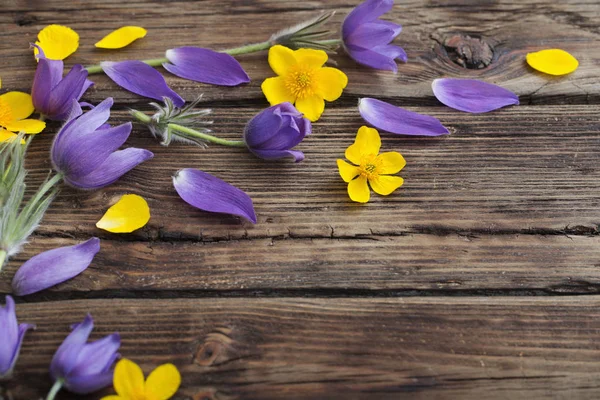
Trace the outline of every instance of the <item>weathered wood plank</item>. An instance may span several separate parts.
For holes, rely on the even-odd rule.
[[[80,321],[88,311],[95,317],[96,329],[92,339],[118,330],[122,337],[121,354],[140,363],[146,372],[162,362],[174,362],[182,371],[183,383],[178,398],[207,399],[322,399],[341,398],[364,399],[395,399],[405,396],[416,399],[507,399],[597,399],[600,391],[597,380],[600,369],[600,299],[586,296],[555,298],[486,298],[332,299],[238,299],[69,301],[17,305],[20,320],[36,323],[39,329],[26,336],[17,369],[17,379],[4,387],[18,399],[40,398],[49,388],[47,367],[56,348],[69,330],[69,325]]]
[[[373,236],[351,239],[288,239],[284,240],[262,239],[205,243],[179,242],[130,242],[107,240],[101,241],[101,250],[90,267],[78,277],[32,298],[68,298],[74,296],[130,296],[139,295],[159,297],[213,295],[294,295],[302,292],[314,296],[401,294],[417,291],[438,294],[473,294],[479,291],[559,294],[600,292],[600,237],[519,235],[443,236],[419,234],[396,237]],[[0,278],[0,293],[11,293],[10,282],[18,267],[31,256],[52,248],[77,243],[70,239],[35,237],[22,253],[7,265]]]
[[[363,123],[355,107],[328,110],[325,120],[314,125],[314,133],[298,147],[308,156],[304,162],[296,164],[289,161],[265,162],[240,149],[232,149],[214,145],[204,150],[195,146],[174,144],[167,148],[160,146],[142,126],[136,127],[128,144],[149,149],[155,153],[155,158],[137,168],[115,184],[101,191],[85,192],[66,189],[53,204],[39,230],[42,234],[74,237],[107,236],[94,227],[108,206],[126,192],[143,195],[149,202],[153,215],[148,227],[131,236],[140,239],[190,239],[217,240],[290,236],[297,237],[349,237],[374,234],[396,235],[408,232],[433,232],[460,231],[468,232],[595,233],[600,219],[600,171],[597,167],[600,151],[598,108],[594,106],[571,107],[567,106],[520,106],[484,115],[468,115],[443,108],[415,107],[411,109],[439,117],[454,133],[446,137],[416,138],[383,135],[383,151],[399,150],[407,160],[407,167],[399,174],[405,178],[405,185],[389,197],[374,195],[367,205],[352,203],[348,197],[345,184],[337,174],[336,158],[343,158],[345,148],[353,142],[358,127]],[[180,200],[172,187],[171,176],[184,166],[198,168],[215,175],[243,189],[253,198],[259,221],[255,226],[235,218],[198,211]],[[216,135],[238,139],[246,122],[259,108],[217,108],[214,115]],[[33,187],[46,177],[49,169],[48,152],[52,135],[44,133],[35,138],[28,157]],[[123,111],[110,120],[115,123],[122,122],[129,117]]]
[[[478,2],[421,1],[400,1],[386,18],[404,24],[404,30],[396,42],[407,50],[410,62],[401,66],[398,75],[370,70],[357,65],[343,55],[335,57],[341,68],[349,74],[350,82],[344,98],[353,103],[356,96],[374,95],[394,98],[407,104],[422,103],[435,104],[430,87],[431,79],[442,76],[476,77],[501,84],[521,95],[524,102],[543,103],[597,103],[600,99],[600,84],[597,79],[597,61],[600,57],[600,12],[596,1],[565,2],[531,1],[524,2],[509,0],[482,3]],[[249,2],[212,0],[199,2],[189,1],[145,1],[123,2],[115,0],[92,4],[83,0],[68,2],[57,0],[44,1],[32,9],[29,2],[13,0],[0,13],[3,43],[12,43],[0,49],[0,62],[5,88],[27,90],[32,79],[35,63],[27,46],[43,26],[53,23],[69,25],[81,33],[81,46],[77,53],[68,59],[68,64],[79,63],[90,65],[106,59],[118,60],[160,57],[167,48],[185,45],[195,45],[219,49],[267,40],[274,31],[311,17],[320,10],[339,10],[331,26],[335,29],[349,10],[359,2],[333,1],[288,2],[273,0]],[[168,83],[190,101],[203,91],[208,100],[250,100],[264,102],[259,83],[272,74],[263,55],[241,56],[242,64],[253,80],[249,85],[236,88],[224,88],[194,83],[168,75]],[[451,61],[452,56],[442,44],[447,39],[460,34],[482,37],[494,50],[493,62],[486,68],[481,70],[468,70]],[[574,54],[580,61],[580,68],[570,76],[554,78],[533,72],[525,63],[525,53],[549,47],[562,48]],[[147,38],[119,51],[100,51],[92,45],[105,34],[124,24],[136,24],[150,29]],[[140,102],[144,99],[126,93],[103,76],[95,76],[96,88],[85,96],[88,101],[97,102],[112,95],[119,102]]]

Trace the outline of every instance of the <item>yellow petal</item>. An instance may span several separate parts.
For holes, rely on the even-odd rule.
[[[143,373],[140,367],[135,363],[127,359],[121,359],[117,364],[115,368],[113,383],[115,390],[119,396],[123,397],[123,398],[132,400],[138,398],[143,398],[144,392],[144,386],[145,386]]]
[[[338,159],[337,162],[338,167],[340,175],[344,181],[345,182],[349,182],[357,176],[360,172],[358,167],[354,165],[352,165],[344,161],[345,160]]]
[[[285,81],[283,77],[275,77],[266,79],[262,84],[261,88],[267,99],[272,106],[278,104],[285,102],[293,103],[295,99],[294,95],[288,90],[285,84]]]
[[[0,129],[0,143],[5,142],[16,140],[15,139],[19,136],[16,134],[3,129]],[[21,144],[25,144],[25,140],[21,138]]]
[[[107,35],[94,45],[98,48],[111,49],[117,49],[125,47],[133,42],[138,39],[142,38],[146,36],[147,30],[141,27],[133,26],[125,26],[115,30]]]
[[[11,116],[13,120],[20,120],[29,117],[34,111],[34,107],[32,101],[31,95],[26,93],[13,91],[0,95],[0,101],[3,107],[8,107],[10,111]]]
[[[280,76],[285,75],[291,66],[296,65],[297,61],[294,55],[294,51],[284,46],[279,45],[275,45],[269,49],[268,60],[269,64],[275,73]]]
[[[533,68],[539,71],[552,75],[563,75],[568,74],[576,70],[579,64],[577,59],[567,52],[560,49],[548,49],[532,53],[528,53],[526,56],[527,63]]]
[[[313,122],[317,121],[320,117],[324,110],[325,105],[322,97],[317,94],[300,99],[301,98],[296,99],[295,105],[298,111],[304,114],[304,116]]]
[[[374,191],[379,194],[385,196],[390,194],[402,185],[404,181],[402,177],[382,175],[374,179],[370,179],[369,183]]]
[[[131,194],[122,196],[117,203],[110,207],[101,219],[97,222],[96,226],[101,229],[114,233],[130,233],[146,225],[150,218],[150,211],[147,203],[145,199],[137,195]]]
[[[360,164],[363,157],[370,155],[374,156],[378,154],[381,146],[381,141],[377,129],[362,126],[358,131],[354,144],[353,144],[346,149],[345,154],[346,158],[356,164]]]
[[[317,93],[321,95],[326,101],[335,101],[341,96],[343,89],[347,86],[348,80],[347,76],[341,71],[335,68],[325,67],[317,70]]]
[[[406,165],[406,161],[400,153],[396,152],[386,152],[379,155],[377,159],[380,163],[377,172],[380,174],[394,174],[398,172]]]
[[[5,125],[5,128],[13,132],[22,132],[30,134],[35,134],[39,133],[43,131],[46,125],[46,123],[42,121],[34,119],[23,119],[25,120],[15,121],[11,122]]]
[[[46,58],[53,60],[63,60],[76,51],[79,45],[79,36],[75,31],[68,27],[59,25],[49,25],[42,29],[38,34],[38,41],[35,43],[40,46],[45,54]],[[37,48],[34,48],[34,54],[38,54]]]
[[[294,54],[296,59],[299,64],[305,65],[312,68],[319,68],[323,66],[328,60],[328,56],[326,52],[322,50],[319,50],[304,48],[295,51]]]
[[[158,367],[148,376],[145,387],[146,400],[166,400],[172,397],[177,391],[181,383],[181,376],[176,367],[172,364],[165,364]]]
[[[360,176],[348,183],[348,193],[351,200],[357,202],[361,203],[365,203],[369,201],[370,197],[370,192],[369,188],[367,184],[367,177]]]

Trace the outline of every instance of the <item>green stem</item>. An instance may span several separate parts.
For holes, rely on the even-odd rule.
[[[59,173],[46,182],[38,191],[33,199],[30,203],[31,204],[36,204],[52,187],[62,180],[63,176],[63,175]]]
[[[54,400],[57,394],[61,389],[63,385],[63,380],[61,379],[57,379],[48,394],[46,398],[46,400]]]
[[[4,263],[7,259],[8,254],[7,253],[5,250],[0,250],[0,271],[2,270]]]
[[[214,136],[199,132],[193,129],[180,125],[172,123],[169,123],[168,126],[171,129],[183,133],[192,137],[198,138],[205,141],[221,145],[232,147],[246,147],[244,140],[238,141],[228,140],[219,138]]]
[[[247,54],[260,51],[267,50],[273,45],[270,41],[263,42],[247,45],[229,49],[222,50],[218,51],[224,53],[231,55],[236,55]]]

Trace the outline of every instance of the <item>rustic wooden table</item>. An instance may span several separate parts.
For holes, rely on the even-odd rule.
[[[128,144],[153,150],[155,157],[107,188],[93,193],[64,189],[21,255],[10,261],[0,279],[0,293],[11,293],[10,280],[22,262],[41,251],[99,236],[102,249],[89,269],[75,279],[34,296],[17,299],[19,319],[37,324],[37,331],[26,336],[15,379],[2,386],[0,397],[31,400],[42,397],[51,385],[47,370],[51,357],[71,325],[91,311],[97,324],[93,339],[117,330],[122,336],[122,354],[139,363],[147,373],[161,362],[175,362],[184,376],[178,399],[433,399],[597,399],[600,395],[600,167],[600,71],[600,7],[597,0],[545,1],[402,1],[386,17],[405,26],[396,42],[407,50],[409,60],[396,75],[360,67],[343,55],[334,57],[351,82],[340,100],[329,105],[310,138],[300,145],[308,158],[302,163],[260,161],[242,150],[212,146],[207,149],[185,145],[160,146],[144,127],[136,126]],[[263,40],[276,30],[312,16],[319,10],[340,10],[334,18],[337,24],[358,1],[240,1],[4,0],[1,11],[0,73],[4,90],[29,91],[35,67],[28,45],[44,25],[55,23],[72,26],[81,36],[80,48],[66,64],[160,57],[166,48],[192,44],[217,49]],[[362,123],[356,105],[360,96],[372,96],[439,118],[453,133],[439,138],[382,136],[384,148],[402,152],[406,159],[405,185],[391,197],[374,196],[367,206],[351,203],[335,166]],[[267,105],[259,85],[272,74],[263,53],[238,57],[253,82],[233,89],[204,85],[167,75],[169,84],[188,101],[204,92],[204,105],[214,108],[215,134],[238,139],[248,118]],[[238,186],[254,198],[258,224],[195,210],[180,200],[171,185],[171,175],[184,166],[202,169]],[[465,114],[440,105],[431,94],[431,80],[443,76],[479,78],[499,84],[519,94],[522,105],[478,115]],[[146,197],[153,213],[149,226],[131,235],[112,235],[94,227],[108,206],[126,192]],[[580,68],[569,76],[555,78],[534,72],[525,64],[525,53],[551,47],[563,48],[579,58]],[[111,95],[116,101],[113,123],[129,120],[128,106],[149,111],[147,100],[123,91],[103,75],[84,99],[94,104]],[[121,51],[98,51],[92,44],[112,29],[130,23],[148,28],[148,37]],[[34,139],[28,158],[32,187],[38,185],[51,169],[47,153],[58,124],[49,124],[49,130]],[[459,65],[488,63],[481,43],[491,46],[491,63],[481,70]]]

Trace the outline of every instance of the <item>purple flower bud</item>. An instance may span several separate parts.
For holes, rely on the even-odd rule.
[[[389,44],[400,34],[402,29],[400,25],[387,21],[377,19],[382,15],[392,9],[394,0],[367,0],[351,11],[345,19],[342,25],[342,38],[344,49],[356,62],[375,69],[386,70],[397,72],[396,59],[406,63],[407,56],[403,48]]]
[[[110,385],[113,379],[112,365],[119,356],[117,352],[120,346],[120,337],[118,333],[114,333],[94,342],[86,343],[93,328],[93,318],[88,314],[82,323],[76,325],[55,353],[50,366],[50,374],[54,380],[62,380],[64,388],[74,393],[81,394],[87,394],[98,390]]]
[[[52,120],[65,120],[71,109],[73,100],[78,101],[93,82],[87,79],[88,73],[80,64],[74,65],[64,78],[62,76],[64,64],[62,60],[50,60],[45,57],[41,47],[35,46],[39,49],[38,64],[35,74],[31,93],[34,106],[37,112]]]
[[[27,330],[36,328],[30,324],[18,324],[15,311],[15,304],[11,296],[6,296],[6,307],[0,307],[0,380],[10,377],[16,363],[24,336]]]
[[[291,156],[298,162],[304,160],[304,155],[301,151],[290,150],[295,146],[301,142],[305,137],[311,133],[311,122],[306,118],[289,102],[285,102],[268,108],[262,111],[252,118],[245,127],[244,136],[244,140],[249,150],[259,158],[270,160]]]
[[[110,109],[113,103],[112,98],[107,98],[92,110],[83,114],[78,102],[73,102],[68,120],[55,137],[51,151],[51,157],[55,170],[61,174],[65,182],[75,187],[83,189],[95,189],[103,187],[116,181],[124,174],[139,164],[153,157],[153,153],[144,149],[130,148],[116,151],[128,138],[132,127],[131,122],[114,127],[104,125],[110,116]]]

